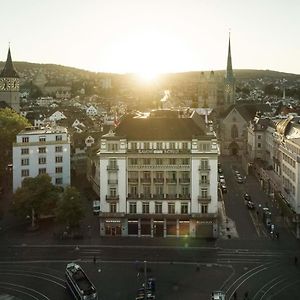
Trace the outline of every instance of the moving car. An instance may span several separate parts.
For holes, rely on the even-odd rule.
[[[244,180],[242,176],[238,176],[237,175],[236,180],[238,183],[243,183],[244,181]]]
[[[250,209],[254,209],[255,207],[254,201],[253,203],[251,200],[248,200],[246,203],[247,207]]]
[[[221,291],[213,291],[211,296],[211,300],[226,300],[225,296],[225,292]]]
[[[94,200],[93,203],[93,214],[95,215],[99,215],[100,209],[100,200]]]
[[[225,183],[224,183],[222,184],[221,185],[221,189],[223,193],[227,193],[227,188]]]
[[[245,201],[251,200],[251,196],[247,193],[245,193],[244,196],[244,200],[247,200]]]

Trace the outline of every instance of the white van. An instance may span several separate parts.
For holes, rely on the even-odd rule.
[[[93,203],[93,211],[94,215],[98,215],[100,211],[100,200],[94,200]]]

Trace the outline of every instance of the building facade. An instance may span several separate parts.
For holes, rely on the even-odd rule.
[[[23,179],[26,177],[36,177],[37,175],[47,173],[52,179],[52,184],[64,187],[70,184],[70,139],[66,128],[61,127],[43,128],[29,127],[19,133],[16,138],[16,143],[13,144],[13,191],[15,192],[18,187],[21,187]]]
[[[160,110],[152,113],[145,118],[130,116],[121,121],[115,131],[102,136],[99,152],[99,163],[94,169],[99,171],[100,184],[99,192],[101,204],[100,221],[100,235],[145,236],[157,237],[180,236],[203,237],[217,237],[218,233],[217,221],[218,203],[217,178],[217,167],[219,150],[215,134],[204,126],[200,127],[199,116],[195,113],[189,117],[183,117],[177,112]]]
[[[11,55],[10,48],[9,48],[6,62],[4,67],[0,74],[0,101],[4,101],[10,107],[17,112],[20,112],[20,96],[19,87],[20,81],[19,76],[15,69],[14,68],[12,61]]]

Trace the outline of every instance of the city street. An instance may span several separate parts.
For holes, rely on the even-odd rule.
[[[0,295],[0,299],[72,299],[65,286],[64,271],[67,263],[73,261],[79,263],[97,288],[100,298],[109,300],[120,299],[134,299],[137,291],[144,281],[144,260],[147,264],[147,277],[153,277],[157,279],[156,299],[209,299],[211,291],[220,289],[226,292],[227,299],[234,299],[235,292],[238,299],[243,299],[246,293],[250,299],[282,299],[286,297],[295,299],[299,298],[300,267],[295,262],[295,256],[300,258],[299,243],[283,224],[276,206],[260,189],[258,180],[252,175],[247,176],[245,183],[237,183],[234,176],[235,169],[245,176],[238,160],[228,159],[221,161],[228,191],[224,196],[224,203],[227,217],[232,220],[239,237],[226,238],[226,236],[217,240],[183,238],[179,239],[173,238],[141,238],[99,237],[97,218],[92,215],[91,207],[88,217],[83,221],[83,230],[88,233],[80,240],[67,239],[62,241],[53,236],[53,221],[42,223],[38,231],[31,232],[26,230],[26,224],[13,225],[14,218],[3,220],[0,238]],[[272,211],[273,219],[280,234],[280,239],[272,239],[256,210],[248,210],[243,198],[245,192],[249,193],[256,205],[268,205]],[[6,295],[12,295],[18,298],[12,298]]]

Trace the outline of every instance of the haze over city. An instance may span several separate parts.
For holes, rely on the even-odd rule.
[[[30,0],[26,1],[13,0],[2,3],[0,25],[4,29],[0,37],[0,60],[5,61],[9,41],[11,46],[14,60],[31,62],[60,64],[100,72],[109,72],[124,73],[131,72],[140,73],[150,77],[156,73],[201,70],[224,70],[226,61],[229,31],[231,31],[231,42],[234,69],[268,69],[299,74],[300,70],[300,42],[298,38],[300,25],[299,20],[300,3],[296,0],[278,1],[264,0],[245,1],[231,0],[227,1],[215,0],[211,1],[197,0],[177,1],[171,0],[157,1],[119,0],[105,1],[87,0],[89,1],[75,0],[61,1],[57,0],[45,1]]]

